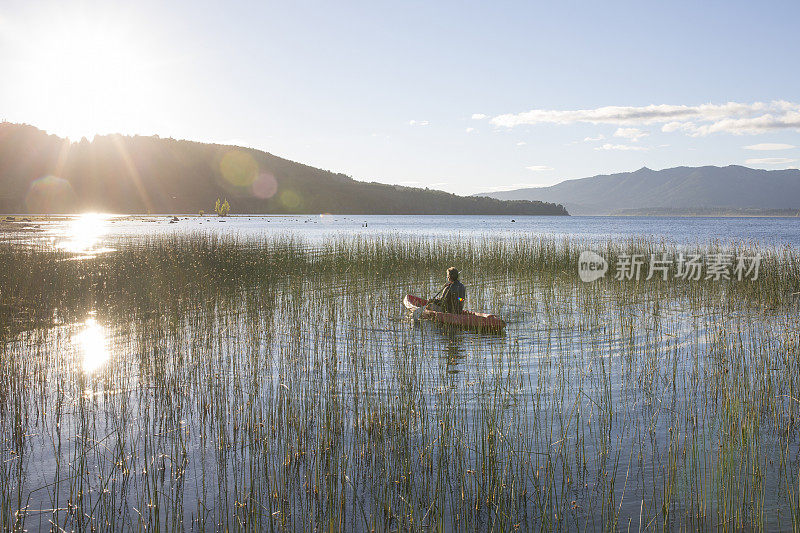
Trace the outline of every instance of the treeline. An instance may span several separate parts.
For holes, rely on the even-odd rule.
[[[562,205],[541,202],[507,201],[481,197],[463,197],[440,191],[357,181],[349,177],[287,160],[259,150],[154,137],[109,135],[71,142],[28,125],[0,123],[0,213],[58,213],[88,211],[123,213],[193,213],[202,210],[211,211],[217,198],[226,198],[230,203],[232,213],[451,214],[567,215]]]

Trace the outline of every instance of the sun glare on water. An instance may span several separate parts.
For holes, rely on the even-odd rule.
[[[104,365],[109,360],[109,352],[105,329],[92,317],[87,320],[83,325],[83,329],[79,334],[77,340],[77,346],[80,352],[81,362],[83,371],[88,374],[93,373]]]
[[[113,251],[113,249],[102,245],[102,237],[108,232],[108,221],[113,215],[94,213],[85,213],[70,221],[65,230],[63,236],[64,240],[59,243],[58,247],[70,252],[82,255],[87,257],[91,257],[97,254]]]

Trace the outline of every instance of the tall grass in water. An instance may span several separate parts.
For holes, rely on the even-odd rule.
[[[159,529],[338,530],[723,529],[800,527],[797,424],[800,342],[796,304],[800,262],[794,249],[765,248],[759,280],[722,282],[669,280],[579,282],[576,271],[579,252],[590,246],[614,262],[623,253],[678,253],[650,240],[593,243],[535,238],[507,240],[338,239],[314,248],[291,236],[252,241],[199,235],[136,241],[113,253],[78,262],[64,252],[0,245],[0,305],[3,311],[3,341],[0,348],[0,526],[9,529]],[[459,265],[467,284],[469,308],[499,313],[510,322],[504,336],[452,331],[411,323],[399,304],[404,293],[432,294],[451,264]]]

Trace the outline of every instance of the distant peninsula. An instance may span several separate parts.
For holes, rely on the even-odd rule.
[[[348,176],[290,161],[256,149],[146,136],[103,135],[73,143],[29,125],[4,122],[0,124],[0,213],[66,213],[92,211],[126,214],[211,212],[218,197],[229,200],[232,214],[395,214],[498,215],[569,215],[562,205],[539,201],[515,200],[508,201],[481,197],[464,197],[441,191],[358,181]]]

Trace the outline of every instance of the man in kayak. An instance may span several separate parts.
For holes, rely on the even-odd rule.
[[[447,283],[443,288],[441,297],[437,298],[433,298],[426,308],[434,311],[458,314],[462,313],[464,304],[465,294],[465,287],[459,280],[459,272],[454,266],[447,269]]]

